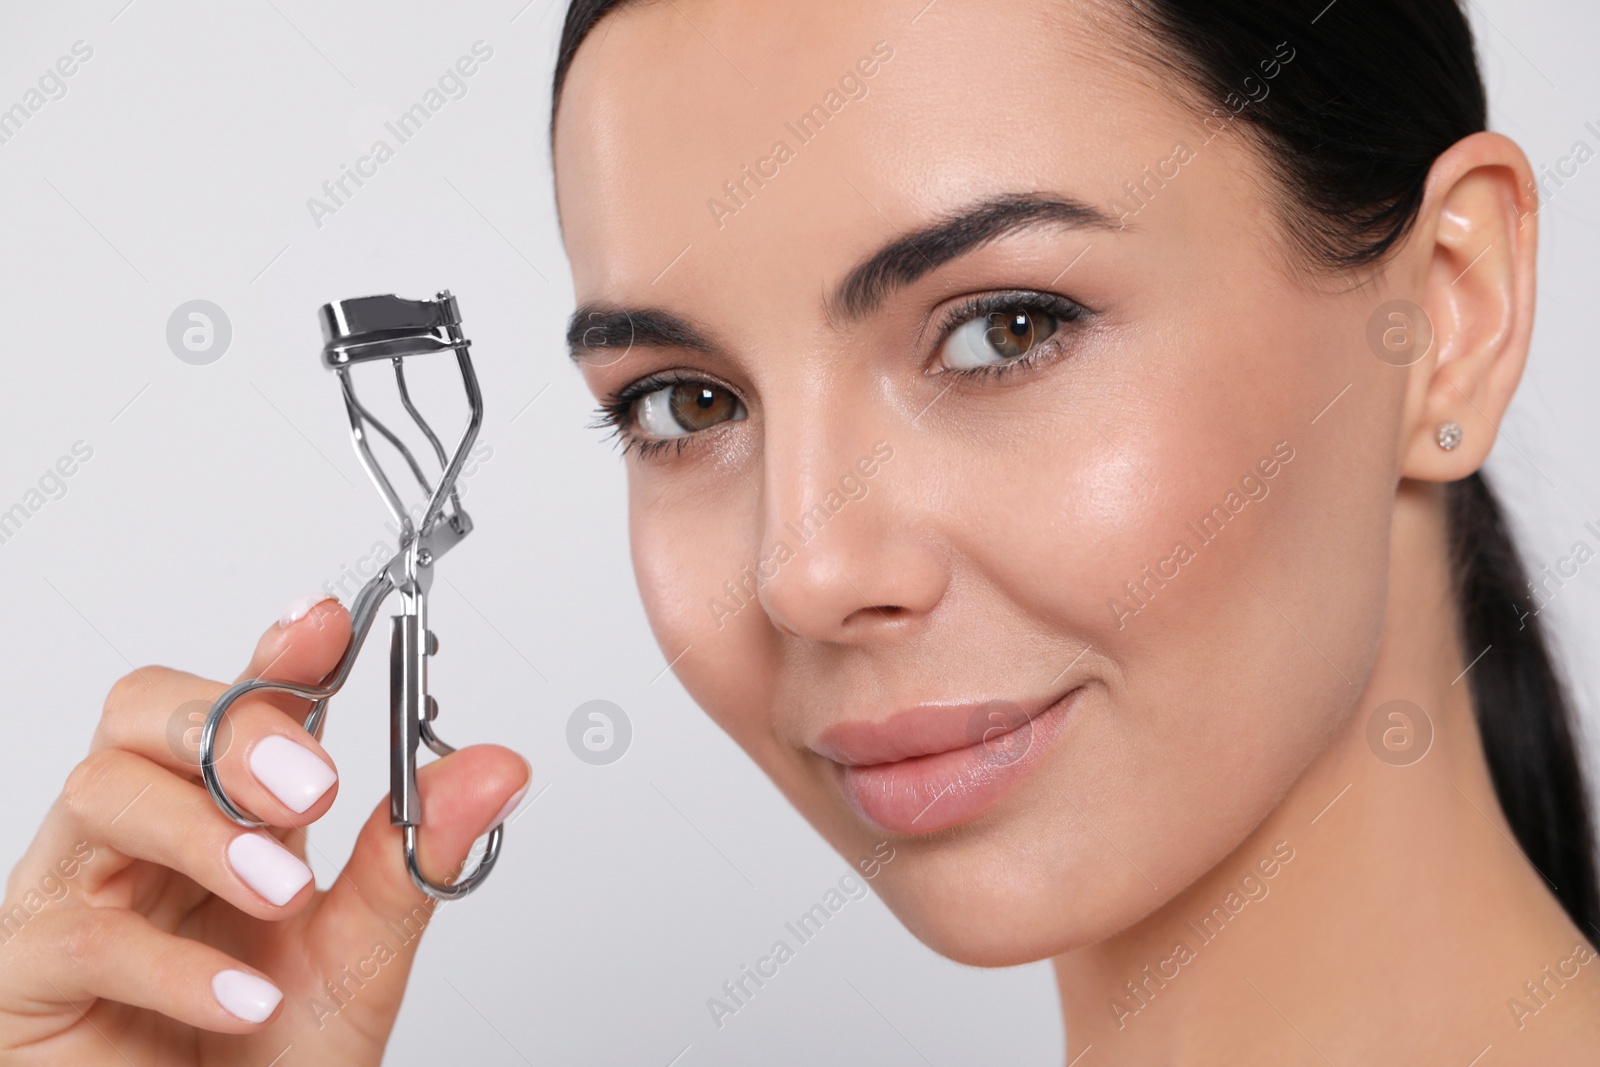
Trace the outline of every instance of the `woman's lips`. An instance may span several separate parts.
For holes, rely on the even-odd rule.
[[[1064,725],[1081,686],[1050,703],[1028,707],[1007,701],[914,708],[880,723],[839,723],[826,730],[812,748],[838,765],[843,792],[861,814],[887,831],[903,834],[928,833],[970,821],[991,807],[1033,769]]]

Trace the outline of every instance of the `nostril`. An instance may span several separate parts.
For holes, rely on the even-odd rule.
[[[858,609],[850,614],[845,621],[845,625],[882,620],[896,623],[909,614],[908,608],[896,605],[876,605]]]

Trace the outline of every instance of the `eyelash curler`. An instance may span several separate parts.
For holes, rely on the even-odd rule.
[[[482,423],[482,400],[455,298],[446,289],[431,301],[414,301],[384,294],[329,303],[320,309],[324,364],[338,374],[358,457],[402,531],[397,553],[356,595],[351,605],[352,635],[343,657],[319,687],[261,677],[242,681],[221,694],[206,717],[200,740],[200,770],[206,787],[221,810],[237,824],[264,827],[234,804],[222,787],[215,768],[217,728],[234,700],[256,690],[279,690],[314,702],[302,726],[320,740],[328,702],[346,681],[383,601],[396,589],[402,594],[402,613],[391,617],[390,713],[391,823],[403,828],[404,860],[412,881],[423,892],[439,900],[459,899],[483,884],[498,858],[504,826],[491,830],[482,859],[472,873],[447,886],[431,882],[420,872],[416,852],[421,812],[416,773],[419,740],[441,757],[455,751],[433,732],[439,706],[427,689],[427,662],[438,646],[427,624],[427,598],[436,561],[472,530],[472,522],[461,506],[455,482]],[[403,363],[407,357],[454,351],[470,407],[469,423],[450,457],[410,398]],[[442,472],[436,485],[431,486],[420,464],[400,439],[369,412],[356,397],[350,371],[357,363],[391,361],[402,403],[429,443]],[[370,450],[368,426],[398,450],[428,499],[420,521],[415,522]]]

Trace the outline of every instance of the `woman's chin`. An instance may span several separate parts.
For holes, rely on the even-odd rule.
[[[965,965],[980,967],[1008,967],[1039,961],[1095,943],[1138,921],[1131,897],[1106,885],[1103,892],[1083,893],[1081,887],[1047,881],[1030,883],[1014,864],[963,864],[960,871],[943,864],[927,864],[917,870],[915,857],[897,871],[888,869],[873,887],[893,913],[917,939],[942,956]]]
[[[1059,921],[1056,926],[1044,929],[1008,914],[1006,901],[994,900],[973,906],[973,910],[949,910],[942,908],[891,908],[899,919],[918,940],[940,955],[963,965],[990,968],[1015,966],[1039,961],[1090,943],[1095,939],[1085,934],[1074,935],[1071,921]],[[972,922],[973,913],[985,914],[983,921]]]

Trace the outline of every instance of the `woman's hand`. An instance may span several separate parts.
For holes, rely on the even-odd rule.
[[[418,944],[436,904],[409,881],[385,796],[364,825],[349,862],[328,891],[318,891],[305,864],[308,826],[328,811],[338,790],[332,759],[299,724],[309,705],[284,693],[256,692],[236,701],[225,720],[218,767],[223,786],[239,806],[271,825],[258,831],[239,826],[220,813],[198,778],[198,724],[226,685],[162,667],[144,667],[117,681],[108,698],[88,756],[73,770],[29,850],[9,877],[0,914],[0,1063],[21,1065],[270,1064],[292,1045],[292,1063],[379,1064]],[[425,817],[418,837],[421,868],[435,882],[454,881],[475,838],[507,815],[530,779],[527,762],[503,747],[477,746],[428,764],[417,773]],[[241,679],[262,675],[315,684],[330,672],[349,642],[351,617],[331,599],[288,614],[263,635]]]

